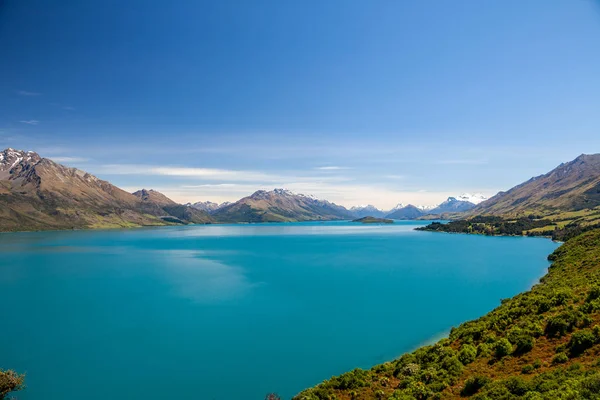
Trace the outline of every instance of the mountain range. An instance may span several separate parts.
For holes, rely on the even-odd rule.
[[[276,222],[322,220],[338,220],[351,219],[355,216],[344,207],[324,200],[320,200],[313,197],[300,194],[296,194],[284,189],[276,189],[272,191],[260,190],[233,203],[217,209],[212,215],[218,220],[224,222]]]
[[[233,203],[202,202],[179,204],[158,191],[143,189],[129,193],[84,171],[64,166],[30,151],[26,152],[10,148],[0,152],[0,230],[72,229],[197,223],[272,222],[323,220],[347,220],[369,216],[380,218],[403,219],[430,218],[437,216],[506,215],[546,214],[559,211],[576,211],[600,206],[600,155],[582,155],[570,162],[562,164],[548,173],[531,179],[505,192],[501,192],[487,200],[481,195],[465,194],[450,198],[433,208],[399,204],[391,210],[381,210],[371,205],[352,207],[351,209],[311,196],[296,194],[284,189],[260,190]]]

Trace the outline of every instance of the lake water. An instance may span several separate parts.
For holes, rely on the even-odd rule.
[[[263,400],[267,392],[277,392],[286,400],[304,388],[356,367],[368,367],[395,357],[448,332],[450,327],[477,317],[499,305],[499,300],[529,289],[547,270],[546,256],[558,245],[545,239],[471,236],[413,231],[418,222],[398,222],[392,225],[359,225],[347,222],[195,226],[126,230],[0,234],[0,321],[0,368],[11,368],[26,373],[27,389],[15,395],[22,400],[190,399]]]

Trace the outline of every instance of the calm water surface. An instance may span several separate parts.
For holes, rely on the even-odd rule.
[[[267,392],[278,392],[284,399],[332,375],[386,361],[446,333],[450,327],[479,316],[499,305],[499,300],[530,288],[549,267],[545,257],[558,245],[548,240],[457,235],[412,231],[420,222],[398,222],[393,225],[358,225],[346,222],[316,223],[195,226],[128,230],[0,234],[0,321],[0,368],[12,368],[27,374],[27,389],[17,395],[20,400],[193,399],[262,400]]]

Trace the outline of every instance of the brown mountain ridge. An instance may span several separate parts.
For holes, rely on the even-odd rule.
[[[150,201],[146,201],[84,171],[64,166],[30,151],[26,152],[9,148],[0,153],[0,231],[131,227],[153,225],[163,225],[169,223],[162,219],[171,214],[162,207],[173,207],[176,212],[179,205],[165,197],[161,199],[169,204],[160,204]],[[195,209],[188,220],[184,212],[180,213],[181,222],[210,222],[210,218]]]

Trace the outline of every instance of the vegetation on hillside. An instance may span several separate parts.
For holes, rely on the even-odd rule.
[[[563,241],[576,236],[587,231],[600,228],[600,223],[584,223],[587,221],[575,220],[553,220],[548,217],[542,217],[531,214],[527,217],[523,217],[515,219],[508,219],[497,216],[478,216],[468,219],[452,221],[447,223],[434,222],[424,227],[415,228],[418,230],[446,232],[451,233],[461,233],[490,235],[527,236],[539,236],[550,237],[554,240]]]
[[[395,222],[391,219],[382,218],[378,218],[370,216],[365,217],[353,220],[352,222],[358,222],[367,224],[368,223],[381,223],[390,224]]]
[[[11,370],[0,370],[0,400],[5,399],[8,394],[15,391],[21,390],[24,386],[24,376],[20,375],[15,372]]]
[[[547,275],[529,291],[503,301],[499,307],[479,319],[465,323],[451,330],[449,337],[429,346],[422,347],[397,359],[366,370],[358,369],[330,379],[297,395],[294,400],[353,399],[447,399],[469,397],[480,400],[491,399],[600,399],[600,249],[600,230],[596,229],[582,234],[569,240],[548,257],[553,263]]]

